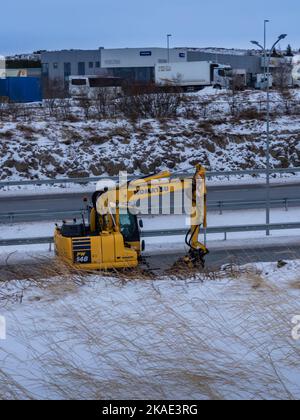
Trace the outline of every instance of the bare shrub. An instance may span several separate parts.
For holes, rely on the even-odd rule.
[[[7,113],[7,106],[9,99],[6,97],[4,97],[0,96],[0,120],[3,120]]]
[[[284,58],[274,70],[273,75],[273,82],[275,87],[282,91],[288,88],[291,82],[292,66],[293,65],[287,62]]]
[[[87,94],[81,94],[77,99],[78,106],[79,106],[83,113],[86,120],[90,120],[93,104],[92,100],[89,98]]]
[[[162,88],[156,86],[152,84],[140,85],[142,84],[135,84],[128,86],[123,97],[118,100],[118,107],[120,111],[125,117],[134,121],[144,118],[160,118],[158,119],[177,117],[177,111],[182,101],[182,94],[174,87],[170,88],[166,87]]]
[[[289,89],[288,88],[284,88],[280,90],[280,96],[283,106],[285,114],[289,115],[290,114],[291,114],[293,110],[294,100],[294,96],[293,92]]]
[[[100,119],[111,118],[115,117],[116,111],[116,102],[115,102],[119,95],[117,88],[109,88],[103,87],[105,88],[98,88],[95,92],[93,96],[94,104],[96,109],[97,117]]]
[[[233,84],[231,89],[227,91],[227,94],[225,95],[224,96],[229,106],[230,112],[230,114],[235,117],[239,110],[239,89]]]
[[[58,103],[59,103],[58,99],[64,99],[67,95],[63,84],[59,80],[55,80],[43,79],[43,87],[44,107],[46,111],[46,117],[50,116],[51,117],[58,117],[58,107],[59,109]]]
[[[250,108],[246,108],[239,111],[238,117],[239,119],[250,120],[260,120],[264,118],[263,114],[259,112],[259,110],[255,107],[248,107]]]
[[[74,114],[72,110],[72,105],[70,101],[70,99],[66,98],[62,99],[60,99],[58,104],[59,110],[59,118],[64,121],[74,122],[78,121],[78,119]]]
[[[18,103],[12,102],[14,101],[9,101],[7,104],[6,110],[7,112],[7,117],[12,121],[17,121],[22,114],[22,107],[23,109],[24,105]]]

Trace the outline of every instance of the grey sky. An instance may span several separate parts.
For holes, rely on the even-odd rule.
[[[72,48],[93,49],[102,46],[109,48],[120,47],[165,46],[166,33],[173,33],[172,46],[200,46],[249,47],[249,40],[254,39],[263,40],[263,20],[268,17],[271,21],[269,29],[270,42],[281,33],[288,33],[288,40],[283,42],[282,49],[290,42],[294,48],[300,48],[300,0],[253,0],[246,2],[239,0],[124,0],[15,0],[1,3],[2,22],[0,28],[0,54],[27,52],[39,49],[53,49]]]

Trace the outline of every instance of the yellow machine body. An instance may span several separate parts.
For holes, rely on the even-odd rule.
[[[73,238],[63,237],[58,228],[55,232],[55,240],[56,254],[63,260],[77,269],[92,270],[105,270],[113,268],[127,268],[136,267],[138,264],[138,255],[137,251],[128,247],[125,247],[123,235],[119,232],[109,233],[102,232],[101,235],[91,236],[86,236]]]

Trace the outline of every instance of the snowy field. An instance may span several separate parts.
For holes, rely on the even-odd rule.
[[[300,290],[300,261],[291,261],[285,266],[279,269],[276,264],[258,264],[241,267],[227,267],[220,272],[177,279],[175,275],[153,279],[144,277],[127,279],[123,276],[110,278],[99,275],[81,277],[77,274],[55,277],[40,281],[0,283],[0,314],[6,318],[7,339],[0,341],[0,398],[146,399],[300,399],[300,343],[297,339],[299,330],[294,317],[300,314],[299,294]]]
[[[282,267],[274,263],[258,263],[240,267],[231,264],[216,272],[207,270],[203,273],[181,271],[177,269],[161,274],[146,273],[138,269],[116,275],[92,275],[71,272],[53,259],[47,245],[1,249],[0,257],[3,277],[0,283],[0,323],[6,320],[6,340],[0,340],[0,399],[150,399],[300,399],[300,347],[298,321],[300,317],[300,261],[289,261]],[[272,232],[272,237],[266,239],[263,232],[231,234],[225,243],[222,235],[209,235],[208,245],[211,250],[225,248],[278,243],[278,238],[284,244],[299,243],[300,231]],[[214,226],[265,223],[265,212],[256,210],[246,211],[227,211],[221,216],[216,213],[209,213],[209,225]],[[54,222],[2,225],[0,238],[39,236],[52,236]],[[156,255],[168,251],[184,251],[183,237],[147,239],[147,253]],[[145,230],[186,227],[186,218],[182,216],[144,217]],[[292,208],[287,212],[280,209],[272,210],[272,222],[299,222],[299,208]],[[20,273],[25,269],[23,264],[33,268],[26,281]],[[4,280],[8,272],[10,280]]]

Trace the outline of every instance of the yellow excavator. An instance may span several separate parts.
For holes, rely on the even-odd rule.
[[[207,224],[207,204],[206,171],[199,163],[193,177],[183,179],[173,178],[171,172],[163,172],[134,180],[120,185],[101,185],[93,195],[92,204],[88,209],[89,215],[89,222],[85,223],[85,217],[80,224],[75,220],[71,223],[63,222],[62,226],[56,226],[54,237],[56,255],[63,261],[80,270],[103,270],[138,267],[146,244],[141,239],[141,228],[143,228],[143,221],[137,215],[138,203],[160,197],[183,193],[189,202],[188,209],[190,220],[190,227],[185,238],[185,242],[189,249],[188,255],[184,259],[185,263],[204,266],[205,258],[209,251],[199,240],[201,227],[206,230]]]

